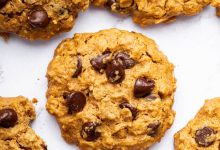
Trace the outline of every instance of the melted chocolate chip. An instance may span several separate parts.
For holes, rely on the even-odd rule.
[[[110,52],[106,51],[108,52],[103,53],[103,54],[98,56],[95,58],[91,59],[90,63],[91,63],[92,66],[96,71],[101,72],[105,69],[106,69],[107,63],[105,60],[110,54]]]
[[[40,6],[37,6],[33,8],[28,14],[28,20],[30,25],[35,28],[44,28],[48,26],[50,20],[46,11]]]
[[[94,122],[89,122],[85,123],[82,127],[81,132],[81,137],[87,141],[94,141],[100,137],[101,135],[101,133],[96,131],[97,126],[99,126],[99,124]]]
[[[121,103],[119,106],[121,109],[126,108],[127,108],[131,111],[133,119],[135,119],[137,115],[137,109],[130,104],[126,102]]]
[[[76,78],[81,74],[82,70],[82,62],[80,58],[78,56],[77,61],[77,68],[75,72],[72,77],[75,78]]]
[[[198,145],[203,147],[207,147],[213,144],[213,143],[215,139],[212,137],[211,136],[215,134],[215,132],[212,128],[208,127],[204,127],[204,128],[197,130],[195,134],[195,140]]]
[[[156,135],[161,124],[159,121],[156,121],[152,123],[147,126],[148,130],[147,135],[152,136],[150,137],[154,137]]]
[[[66,104],[69,109],[68,113],[70,114],[77,113],[83,110],[83,109],[86,104],[86,99],[85,95],[81,92],[73,92],[71,93],[64,93],[63,97],[64,97],[65,100],[66,98]]]
[[[0,0],[0,8],[2,8],[7,4],[8,0]]]
[[[125,69],[129,69],[135,66],[136,63],[134,59],[130,58],[131,57],[127,54],[123,52],[120,52],[116,54],[115,59],[119,61],[124,67]]]
[[[8,108],[0,110],[0,127],[7,128],[14,127],[18,120],[18,117],[16,112],[15,111],[15,110]]]
[[[120,63],[120,62],[116,60],[112,60],[107,66],[106,73],[107,79],[108,77],[109,82],[114,83],[120,83],[124,80],[125,76],[125,72],[123,67]]]
[[[138,78],[135,83],[134,88],[134,96],[137,98],[142,98],[148,96],[153,90],[155,86],[155,82],[152,80],[147,79],[143,78]]]

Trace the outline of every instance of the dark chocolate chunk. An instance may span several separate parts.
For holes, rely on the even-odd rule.
[[[107,79],[108,77],[109,82],[114,83],[120,83],[124,80],[125,76],[125,71],[123,67],[120,62],[114,59],[107,65],[106,73]]]
[[[148,96],[153,90],[155,86],[155,82],[153,80],[142,78],[138,78],[135,83],[134,88],[134,96],[137,98],[142,98]]]
[[[147,126],[148,130],[147,135],[151,136],[152,137],[156,136],[156,135],[158,132],[158,130],[161,124],[159,121],[156,121],[152,123]]]
[[[215,132],[212,128],[208,127],[203,127],[205,128],[199,129],[197,130],[195,134],[195,140],[198,145],[203,147],[207,147],[213,144],[213,143],[215,139],[210,137],[215,134]]]
[[[92,66],[96,71],[101,72],[105,69],[106,69],[107,63],[105,59],[110,55],[110,52],[106,51],[108,52],[103,53],[103,54],[96,57],[92,59],[91,60],[90,62]]]
[[[75,92],[75,91],[71,93],[64,93],[64,95],[63,96],[66,101],[66,104],[69,109],[68,113],[71,114],[77,113],[81,111],[82,111],[86,104],[86,99],[85,95],[81,92]]]
[[[30,25],[35,28],[43,28],[47,27],[50,21],[50,20],[46,11],[47,10],[45,10],[40,6],[35,6],[28,14],[28,20]]]
[[[107,7],[111,8],[111,6],[117,1],[113,0],[107,0],[106,4],[104,5]]]
[[[98,139],[101,135],[101,133],[96,131],[96,129],[99,125],[98,123],[92,122],[88,122],[86,123],[82,126],[81,133],[81,137],[87,141],[94,141]]]
[[[77,68],[75,72],[72,77],[75,78],[76,78],[81,74],[82,70],[82,62],[80,58],[78,56],[77,61]]]
[[[5,108],[5,109],[0,110],[0,127],[7,128],[14,127],[16,124],[18,120],[18,118],[17,114],[14,109],[9,108]]]
[[[137,114],[137,109],[130,104],[126,102],[124,102],[119,105],[119,107],[122,108],[120,109],[127,108],[131,111],[133,119],[134,120],[136,118]]]
[[[129,69],[135,66],[136,63],[134,59],[130,58],[131,57],[127,54],[123,52],[120,52],[116,54],[115,59],[119,61],[124,67],[125,69]]]
[[[8,0],[0,0],[0,8],[2,8],[7,4]]]

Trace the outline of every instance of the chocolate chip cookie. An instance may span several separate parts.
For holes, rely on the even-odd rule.
[[[176,82],[173,73],[174,67],[158,49],[154,41],[140,34],[116,29],[110,29],[94,33],[75,34],[74,38],[66,39],[60,44],[56,50],[55,55],[48,68],[47,76],[49,82],[47,94],[48,101],[46,106],[49,113],[55,116],[60,126],[64,139],[69,143],[75,143],[82,149],[94,149],[98,150],[109,149],[123,150],[132,149],[136,149],[140,150],[148,148],[154,143],[159,141],[164,135],[166,130],[170,128],[174,119],[175,113],[172,109],[174,93],[176,86]]]
[[[172,22],[176,20],[176,17],[185,15],[188,16],[195,15],[202,11],[203,8],[209,4],[211,0],[186,0],[188,1],[180,0],[176,1],[172,0],[153,0],[149,1],[145,0],[92,0],[92,2],[95,6],[108,8],[114,12],[116,12],[122,14],[128,14],[132,16],[134,22],[142,26],[147,26],[155,24],[163,23]]]
[[[214,98],[214,99],[206,101],[204,106],[201,108],[193,120],[190,121],[183,129],[176,133],[174,137],[175,141],[175,150],[219,150],[220,148],[220,98]]]
[[[84,1],[80,0],[76,1],[68,0],[30,0],[32,1],[26,0],[0,0],[0,32],[15,33],[24,38],[32,40],[41,39],[49,39],[55,35],[59,34],[59,33],[68,31],[72,28],[78,12],[81,9],[86,9],[89,3],[85,0]]]
[[[35,115],[35,110],[31,102],[29,102],[26,98],[19,96],[20,97],[10,98],[6,98],[0,97],[0,149],[3,150],[46,150],[47,148],[45,144],[41,138],[35,134],[35,133],[29,126],[30,122],[34,120],[36,116]]]

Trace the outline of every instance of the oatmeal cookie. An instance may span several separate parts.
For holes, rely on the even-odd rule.
[[[0,97],[0,144],[1,150],[45,150],[48,148],[47,147],[42,139],[38,136],[35,133],[29,126],[30,122],[34,120],[36,116],[35,115],[35,110],[31,102],[30,102],[25,98],[21,96],[13,98],[8,98]]]
[[[159,141],[164,135],[166,130],[170,128],[174,119],[175,113],[172,109],[175,87],[176,89],[176,81],[173,74],[174,67],[158,49],[154,41],[140,34],[116,29],[110,29],[94,33],[77,34],[72,38],[64,40],[57,48],[53,59],[49,65],[47,75],[49,83],[47,94],[48,101],[46,106],[49,113],[55,116],[60,126],[64,138],[67,142],[76,144],[82,149],[94,149],[98,150],[111,149],[120,150],[137,149],[141,150],[149,147],[154,143]]]
[[[176,20],[176,17],[186,15],[186,16],[190,16],[195,15],[202,11],[205,6],[209,5],[211,0],[186,0],[188,1],[182,0],[148,0],[150,1],[144,0],[92,0],[92,2],[95,6],[108,8],[114,12],[116,12],[122,14],[128,14],[132,16],[134,22],[142,26],[147,26],[155,24],[172,22]]]
[[[190,121],[183,129],[176,133],[174,137],[175,141],[175,150],[219,150],[220,148],[220,98],[214,98],[214,99],[206,101],[204,106],[201,108],[193,120]]]
[[[49,39],[55,35],[59,34],[59,33],[68,31],[72,29],[75,20],[77,16],[78,11],[81,9],[85,9],[89,6],[87,0],[82,1],[80,0],[76,1],[76,0],[33,0],[0,0],[0,32],[15,33],[22,37],[30,40],[43,39]]]

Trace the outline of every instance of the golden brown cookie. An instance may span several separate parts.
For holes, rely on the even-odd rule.
[[[219,150],[220,148],[220,98],[213,98],[215,99],[207,100],[205,104],[199,111],[193,120],[190,121],[183,129],[176,133],[174,137],[175,141],[175,150]]]
[[[216,7],[216,14],[219,18],[220,16],[220,1],[218,0],[212,0],[212,6],[215,7]]]
[[[41,39],[49,39],[55,35],[59,34],[59,33],[68,31],[72,29],[75,20],[77,16],[78,11],[81,9],[86,9],[88,6],[88,0],[77,0],[79,1],[73,0],[58,0],[60,1],[54,0],[28,0],[23,1],[19,0],[0,0],[0,32],[15,33],[24,38],[32,40]]]
[[[164,135],[166,130],[170,128],[174,119],[175,113],[172,109],[174,93],[176,86],[176,82],[173,73],[174,67],[158,49],[154,41],[140,34],[116,29],[110,29],[94,33],[75,34],[74,38],[64,40],[57,48],[53,59],[49,65],[47,75],[49,83],[47,94],[48,101],[46,106],[49,113],[55,116],[60,126],[64,138],[67,142],[76,144],[82,149],[94,149],[98,150],[109,149],[125,150],[130,149],[145,149],[149,147],[154,143],[159,141]]]
[[[34,120],[36,116],[35,115],[35,110],[31,102],[30,102],[25,98],[21,96],[13,98],[8,98],[0,97],[0,149],[3,150],[46,150],[47,148],[43,140],[38,136],[35,133],[29,126],[30,122]]]
[[[176,20],[176,17],[185,15],[186,16],[190,16],[195,15],[202,11],[203,8],[209,4],[211,0],[186,0],[188,1],[180,0],[153,0],[149,1],[143,0],[92,0],[92,2],[95,6],[102,7],[110,8],[113,12],[115,12],[123,14],[128,14],[132,16],[134,22],[142,26],[147,26],[162,23],[172,22]]]

